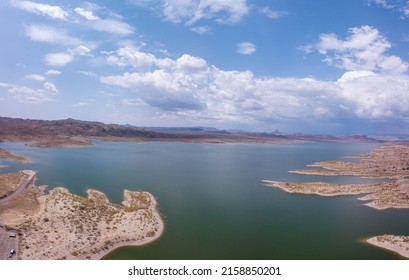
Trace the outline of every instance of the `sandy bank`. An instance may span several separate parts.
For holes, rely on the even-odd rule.
[[[406,258],[409,258],[409,236],[386,235],[380,235],[382,236],[376,236],[368,239],[367,242],[375,246],[377,246],[394,252]]]
[[[279,188],[289,193],[295,194],[316,195],[327,197],[365,194],[365,196],[360,197],[357,199],[364,201],[371,201],[364,205],[380,210],[390,208],[409,208],[409,179],[402,179],[389,182],[370,183],[350,184],[336,184],[320,182],[304,182],[300,183],[263,180],[264,185]]]
[[[1,148],[0,149],[0,158],[7,158],[15,161],[24,162],[31,162],[31,159],[26,157],[20,156],[8,151]]]
[[[124,191],[124,200],[122,205],[110,203],[105,194],[93,189],[87,191],[88,197],[84,198],[70,193],[67,189],[61,187],[53,189],[47,194],[42,193],[40,189],[31,184],[29,190],[7,206],[2,208],[0,212],[0,224],[14,228],[19,234],[19,247],[17,251],[19,259],[100,259],[114,249],[124,246],[134,246],[146,244],[160,237],[164,229],[164,224],[157,208],[157,203],[154,197],[149,193],[141,191]]]
[[[345,175],[352,176],[356,176],[368,178],[379,178],[400,179],[409,176],[409,143],[388,143],[376,148],[367,155],[359,156],[352,156],[349,158],[360,158],[362,161],[352,162],[338,160],[319,162],[308,165],[308,167],[319,167],[323,169],[310,169],[290,171],[288,172],[293,173],[307,175],[332,176],[341,176]]]
[[[359,156],[353,156],[353,158],[359,158],[362,160],[357,162],[337,161],[330,161],[320,162],[308,165],[310,167],[319,167],[323,169],[310,169],[291,171],[288,172],[307,175],[334,176],[339,176],[346,175],[370,178],[387,178],[391,180],[384,182],[353,184],[334,184],[319,182],[305,182],[299,183],[264,180],[262,181],[266,186],[277,187],[289,193],[326,196],[358,195],[365,194],[358,200],[370,201],[364,205],[380,210],[390,208],[409,208],[409,165],[409,143],[388,143],[376,148],[367,155]],[[405,236],[383,235],[366,240],[368,243],[397,252],[403,256],[409,258],[409,237]]]

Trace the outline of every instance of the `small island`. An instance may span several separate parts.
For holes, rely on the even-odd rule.
[[[36,172],[28,170],[13,173],[0,174],[0,227],[17,232],[18,246],[16,251],[18,259],[31,260],[47,259],[51,260],[64,259],[100,259],[114,249],[124,246],[136,246],[145,244],[153,241],[160,237],[164,230],[164,224],[161,216],[157,208],[157,203],[152,194],[142,191],[134,191],[124,190],[124,200],[121,205],[110,203],[105,194],[94,189],[87,189],[87,198],[70,193],[66,188],[60,187],[55,188],[46,193],[46,186],[35,187]]]
[[[348,184],[333,184],[321,182],[306,182],[300,183],[265,180],[262,181],[266,186],[277,187],[289,193],[300,194],[327,196],[359,195],[364,193],[364,196],[357,198],[364,201],[369,201],[366,205],[380,210],[390,208],[409,208],[409,143],[387,143],[378,147],[368,154],[363,156],[351,156],[351,158],[357,158],[362,159],[358,162],[338,161],[328,161],[315,163],[307,166],[312,167],[319,167],[323,169],[311,169],[288,171],[292,173],[308,175],[335,176],[346,175],[389,180],[372,183]],[[409,236],[383,235],[371,237],[366,242],[393,251],[409,259]]]

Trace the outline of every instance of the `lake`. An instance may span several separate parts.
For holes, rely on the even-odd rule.
[[[292,181],[364,182],[369,180],[346,176],[332,177],[308,176],[288,173],[289,170],[306,169],[305,165],[318,161],[338,159],[343,156],[365,154],[374,148],[377,144],[347,143],[254,144],[201,144],[156,142],[142,143],[115,143],[95,142],[96,146],[76,148],[32,148],[20,143],[0,143],[0,147],[33,159],[32,163],[21,163],[5,160],[0,161],[10,166],[0,169],[2,173],[25,169],[32,169],[38,171],[37,185],[63,186],[84,197],[86,188],[91,187],[106,193],[112,202],[121,203],[124,189],[149,191],[157,198],[165,223],[165,231],[161,238],[146,246],[120,248],[107,255],[106,259],[401,259],[398,255],[369,245],[361,241],[370,236],[384,234],[409,234],[409,211],[396,209],[378,210],[364,206],[355,196],[347,197],[325,198],[312,195],[290,195],[277,188],[264,186],[260,180]]]

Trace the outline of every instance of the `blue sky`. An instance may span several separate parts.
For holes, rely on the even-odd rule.
[[[223,129],[242,129],[252,131],[273,131],[340,134],[364,133],[368,134],[409,133],[409,0],[273,0],[269,1],[233,0],[187,0],[61,1],[33,1],[8,0],[0,2],[0,116],[43,119],[59,119],[70,118],[143,126],[211,126]]]

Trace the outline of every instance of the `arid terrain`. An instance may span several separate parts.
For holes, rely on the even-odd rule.
[[[32,161],[28,158],[21,156],[16,155],[12,153],[1,148],[0,149],[0,158],[7,158],[15,161],[24,162],[29,162]]]
[[[56,188],[47,193],[44,186],[38,187],[34,186],[35,172],[28,170],[0,175],[0,226],[16,230],[19,234],[18,257],[24,259],[99,259],[113,249],[122,246],[144,244],[159,237],[163,230],[163,222],[157,209],[154,197],[150,193],[125,191],[123,206],[110,203],[104,194],[94,190],[88,190],[88,199],[72,194],[66,188]],[[164,141],[200,142],[211,143],[271,143],[311,141],[358,142],[378,142],[363,135],[339,137],[300,134],[286,135],[278,132],[270,133],[251,133],[236,131],[224,131],[206,128],[156,128],[149,130],[130,126],[108,125],[96,122],[86,122],[69,119],[57,121],[25,120],[0,117],[0,141],[25,141],[31,146],[42,147],[72,147],[93,145],[92,140],[125,142]],[[348,175],[389,180],[383,182],[360,184],[294,183],[263,180],[266,185],[280,188],[290,193],[313,194],[324,196],[353,195],[365,194],[358,199],[368,201],[367,205],[376,209],[395,208],[409,208],[409,143],[385,143],[367,155],[350,157],[362,159],[358,162],[340,161],[328,161],[311,164],[308,169],[289,172],[308,175],[336,176]],[[387,238],[372,237],[368,242],[386,248],[401,248],[397,252],[403,256],[407,256],[403,248],[408,248],[407,237],[388,235]],[[31,160],[0,149],[0,157],[25,162]]]
[[[165,227],[160,214],[157,209],[157,202],[149,192],[124,190],[124,200],[121,205],[110,203],[106,195],[96,190],[91,189],[87,191],[88,197],[84,198],[70,193],[67,189],[61,187],[55,188],[46,193],[46,186],[35,187],[35,171],[25,170],[13,173],[0,174],[0,226],[5,229],[12,230],[18,233],[18,247],[16,251],[18,259],[100,259],[113,249],[124,246],[133,246],[145,244],[160,237]]]
[[[353,195],[366,194],[358,199],[365,201],[370,201],[366,205],[377,209],[396,208],[409,208],[409,143],[387,143],[375,149],[367,155],[351,157],[362,159],[358,162],[336,161],[330,161],[315,163],[308,166],[311,167],[319,167],[323,169],[310,169],[291,171],[293,173],[309,175],[334,176],[347,175],[379,179],[383,178],[389,180],[375,183],[347,184],[332,184],[320,182],[305,183],[282,182],[267,180],[262,180],[266,186],[277,187],[289,193],[300,194],[313,194],[323,196],[332,196]],[[387,249],[394,251],[403,256],[409,258],[409,236],[382,235],[384,236],[376,236],[368,239],[368,243]]]
[[[0,141],[19,142],[29,142],[29,146],[44,147],[68,147],[87,146],[92,145],[92,140],[119,142],[173,141],[196,143],[293,143],[305,141],[358,142],[378,142],[374,139],[363,135],[339,136],[294,134],[284,134],[279,132],[265,133],[249,132],[233,130],[220,130],[213,128],[194,127],[192,128],[142,128],[129,125],[107,124],[97,122],[74,120],[75,119],[55,120],[41,120],[19,119],[4,117],[0,117]]]

